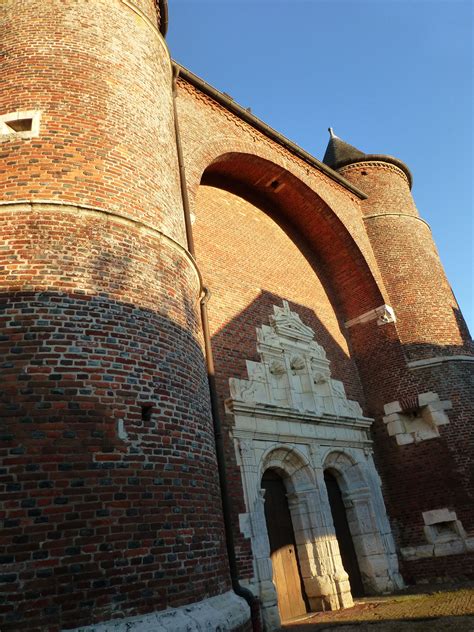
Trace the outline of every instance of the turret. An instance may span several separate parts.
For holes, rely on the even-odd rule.
[[[408,357],[414,359],[445,353],[447,347],[458,349],[465,345],[466,331],[458,306],[446,277],[428,225],[419,215],[411,193],[412,176],[407,166],[400,160],[391,156],[375,154],[366,154],[341,139],[330,128],[330,138],[323,161],[368,195],[360,204],[369,237],[397,319],[397,328]]]
[[[373,429],[376,442],[376,456],[385,484],[386,501],[392,521],[396,524],[404,577],[409,582],[441,575],[456,576],[468,569],[469,559],[464,562],[466,535],[473,527],[471,468],[469,446],[472,425],[474,395],[472,374],[473,358],[470,338],[443,269],[428,225],[419,215],[411,194],[411,173],[403,162],[390,156],[366,154],[341,140],[331,131],[331,137],[323,161],[368,195],[360,204],[365,226],[397,321],[379,328],[359,324],[349,330],[364,378],[364,388],[371,413],[376,419]],[[435,535],[447,525],[453,525],[460,531],[448,536],[451,548],[443,547],[443,536]]]
[[[0,94],[0,230],[2,246],[0,250],[0,384],[5,492],[3,496],[6,590],[4,598],[2,630],[71,628],[117,617],[139,615],[198,602],[229,590],[210,406],[196,309],[201,290],[198,273],[186,247],[173,117],[171,60],[163,37],[167,2],[150,0],[25,0],[0,3],[2,86]]]

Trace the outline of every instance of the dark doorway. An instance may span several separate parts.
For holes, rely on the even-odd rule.
[[[347,519],[346,511],[337,479],[331,472],[325,471],[324,476],[327,489],[332,516],[343,565],[345,570],[348,574],[353,597],[360,597],[364,595],[364,590],[357,558]]]
[[[283,480],[275,470],[267,470],[262,478],[262,487],[265,491],[265,516],[270,545],[271,557],[273,569],[273,580],[277,592],[279,613],[282,621],[297,617],[307,612],[306,599],[300,573],[293,527]]]

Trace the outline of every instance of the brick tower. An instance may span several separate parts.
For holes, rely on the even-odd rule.
[[[201,286],[193,260],[187,253],[173,120],[171,60],[162,33],[166,3],[152,0],[30,0],[6,1],[0,7],[2,86],[0,97],[0,206],[1,246],[0,313],[2,452],[3,507],[5,511],[3,578],[7,597],[2,603],[2,630],[68,629],[110,619],[187,605],[225,593],[229,587],[209,401],[197,315]]]
[[[387,484],[389,512],[399,538],[405,579],[409,581],[422,578],[471,576],[473,571],[472,541],[465,535],[474,528],[474,495],[472,473],[473,359],[472,341],[444,271],[428,225],[419,215],[411,194],[412,174],[403,162],[390,156],[366,154],[338,138],[330,129],[331,136],[323,161],[368,195],[360,204],[366,228],[396,319],[389,327],[370,332],[370,324],[351,330],[354,344],[360,348],[359,363],[364,376],[364,385],[372,413],[379,420],[375,425],[379,458],[379,468]]]

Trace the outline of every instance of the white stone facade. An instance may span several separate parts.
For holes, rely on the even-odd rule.
[[[249,380],[230,379],[231,398],[226,402],[227,410],[235,419],[233,434],[242,479],[247,512],[240,516],[241,532],[251,540],[254,563],[254,576],[248,587],[262,600],[266,630],[276,629],[280,624],[272,575],[269,544],[264,511],[264,496],[260,481],[267,469],[276,469],[284,480],[294,529],[302,579],[311,609],[335,609],[352,605],[349,581],[341,560],[324,478],[324,470],[330,470],[339,483],[365,589],[369,593],[387,592],[402,586],[394,543],[381,492],[381,483],[373,462],[369,430],[372,420],[363,416],[359,403],[347,399],[342,382],[332,379],[324,349],[314,341],[314,334],[284,302],[283,307],[275,307],[269,325],[257,329],[257,348],[261,362],[247,362]]]

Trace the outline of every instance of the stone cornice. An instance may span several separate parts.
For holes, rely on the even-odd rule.
[[[437,356],[429,358],[418,360],[408,361],[408,367],[411,369],[421,369],[439,365],[443,363],[450,362],[466,362],[470,363],[474,362],[474,356],[466,355],[455,355],[451,356]]]
[[[106,209],[89,205],[82,205],[56,200],[14,200],[10,201],[0,201],[0,212],[12,211],[14,207],[20,207],[17,212],[34,212],[34,207],[39,207],[46,211],[73,213],[81,212],[85,214],[96,214],[105,216],[115,222],[127,225],[165,242],[187,260],[195,273],[199,284],[200,291],[202,291],[203,285],[201,273],[194,258],[184,246],[174,239],[151,225],[126,215],[122,214]]]
[[[267,404],[250,403],[229,399],[225,401],[226,411],[239,416],[266,419],[272,418],[278,420],[325,426],[340,426],[353,428],[357,430],[366,430],[370,428],[374,420],[367,417],[360,417],[356,418],[352,417],[326,413],[319,414],[308,411],[301,411],[288,407],[278,406]]]
[[[376,213],[363,216],[363,220],[381,218],[394,216],[399,217],[404,217],[416,220],[422,222],[431,232],[431,227],[425,220],[418,216],[406,213],[394,212],[386,212],[382,213]]]

